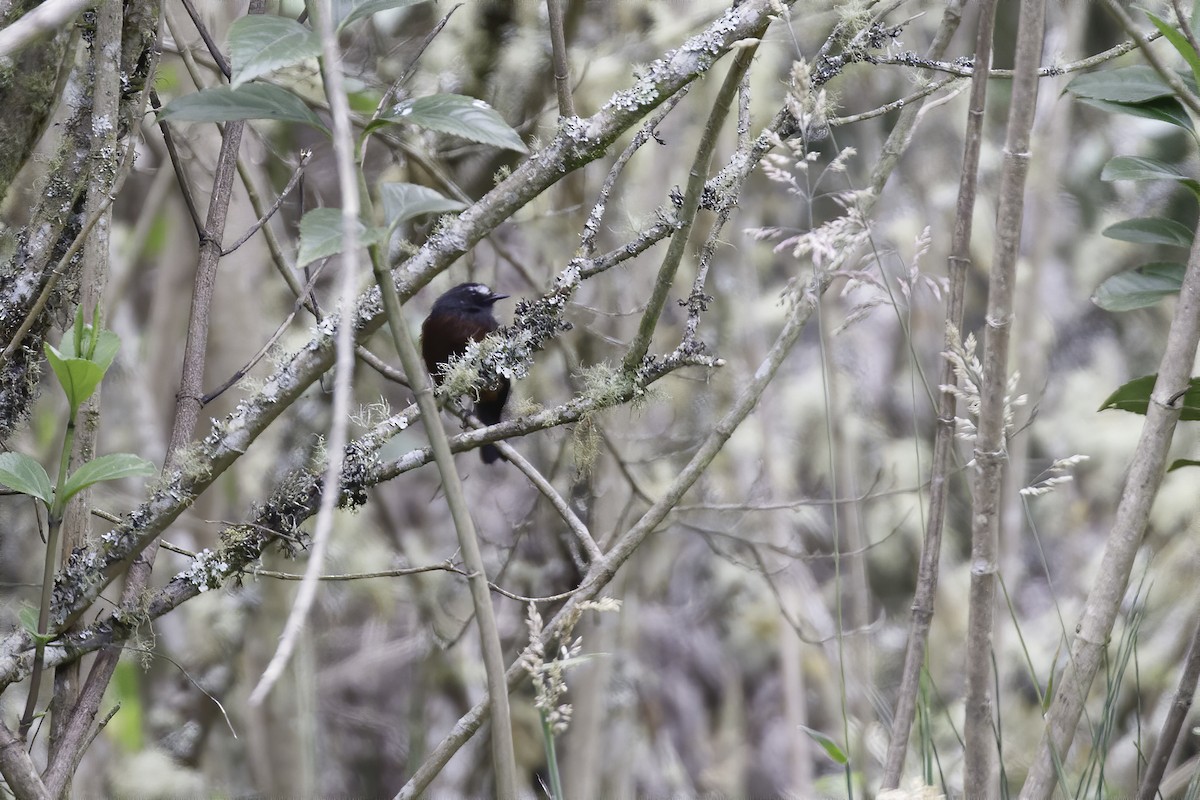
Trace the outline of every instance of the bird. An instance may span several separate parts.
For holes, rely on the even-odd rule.
[[[441,367],[451,359],[462,354],[470,341],[479,341],[500,326],[493,310],[494,303],[509,296],[498,294],[485,284],[471,282],[457,285],[440,296],[435,302],[421,329],[421,349],[426,368],[437,386],[442,382]],[[500,378],[498,383],[480,389],[474,407],[475,415],[486,425],[498,423],[510,392],[511,384],[507,378]],[[502,458],[499,450],[493,444],[485,444],[480,451],[484,464],[492,463]]]

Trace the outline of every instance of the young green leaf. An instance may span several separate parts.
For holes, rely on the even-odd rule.
[[[1193,230],[1174,220],[1155,217],[1125,220],[1114,224],[1105,229],[1101,234],[1107,238],[1134,243],[1151,245],[1160,244],[1190,248],[1193,240]]]
[[[282,88],[267,84],[251,83],[235,89],[223,86],[213,87],[174,99],[159,112],[160,118],[177,121],[196,122],[215,122],[252,119],[268,119],[295,122],[308,125],[328,134],[328,129],[300,97]]]
[[[420,127],[454,135],[476,142],[514,150],[522,153],[529,152],[518,135],[491,106],[481,100],[457,94],[438,94],[402,101],[385,111],[379,119],[395,122],[411,124]]]
[[[94,362],[83,358],[68,358],[55,348],[47,343],[45,347],[47,358],[67,397],[73,415],[78,409],[94,392],[105,374],[105,368]]]
[[[1148,407],[1150,396],[1158,375],[1149,375],[1134,379],[1124,384],[1105,400],[1099,410],[1116,409],[1144,415]],[[1181,408],[1181,420],[1188,421],[1200,420],[1200,379],[1192,378],[1183,397],[1176,400],[1176,405]]]
[[[320,38],[314,31],[292,19],[268,14],[244,16],[234,21],[230,27],[228,37],[231,66],[230,86],[235,89],[254,78],[320,55],[321,46]]]
[[[18,619],[22,627],[35,641],[43,644],[47,644],[55,638],[55,634],[38,634],[38,628],[39,610],[27,605],[23,605],[18,614]]]
[[[412,6],[429,0],[354,0],[354,2],[335,2],[335,24],[339,32],[354,21],[365,18],[381,11]],[[347,13],[346,6],[350,6]]]
[[[1143,265],[1114,275],[1101,283],[1091,299],[1096,305],[1109,311],[1121,312],[1150,306],[1169,295],[1179,293],[1186,265],[1177,263],[1158,262]]]
[[[835,763],[843,766],[848,763],[849,759],[848,755],[841,749],[839,745],[826,735],[814,729],[804,725],[799,725],[800,729],[816,742]]]
[[[459,211],[467,207],[465,203],[449,198],[430,188],[410,183],[385,183],[380,188],[384,209],[386,224],[390,229],[410,219],[426,214]]]
[[[53,502],[53,491],[49,477],[42,465],[27,455],[15,452],[0,453],[0,484],[18,492],[40,499],[49,507]]]
[[[1200,466],[1200,460],[1188,459],[1177,459],[1167,468],[1167,472],[1171,472],[1183,468],[1191,466]]]
[[[154,475],[156,471],[154,464],[133,454],[118,453],[102,456],[85,463],[69,476],[61,489],[62,496],[60,500],[64,503],[77,493],[90,486],[100,482],[120,479],[125,477],[146,476]]]

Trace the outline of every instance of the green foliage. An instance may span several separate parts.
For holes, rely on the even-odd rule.
[[[1190,248],[1194,232],[1186,226],[1174,220],[1162,218],[1136,218],[1116,223],[1105,229],[1101,234],[1108,238],[1139,244],[1158,244]]]
[[[40,499],[48,506],[53,502],[53,489],[48,475],[43,467],[36,460],[22,453],[7,452],[0,454],[0,484],[20,493]]]
[[[85,325],[82,318],[82,309],[77,309],[73,328],[64,337],[57,349],[47,343],[45,349],[50,364],[66,394],[73,416],[81,405],[92,395],[113,361],[120,345],[119,337],[110,331],[91,325]]]
[[[801,730],[805,733],[818,744],[830,759],[839,765],[844,766],[849,763],[849,757],[845,752],[832,738],[821,732],[804,725],[800,725]]]
[[[335,25],[339,31],[356,21],[366,18],[376,13],[387,10],[412,6],[429,0],[333,0]]]
[[[1092,299],[1098,306],[1110,311],[1126,311],[1146,307],[1154,304],[1164,297],[1179,292],[1186,268],[1185,264],[1168,262],[1146,264],[1131,270],[1119,273],[1105,280],[1097,289]]]
[[[255,78],[319,55],[321,51],[320,38],[316,32],[292,19],[273,15],[247,15],[234,21],[230,27],[228,38],[231,72],[230,85],[234,89]]]
[[[300,223],[300,243],[296,266],[302,267],[313,262],[342,252],[343,242],[342,211],[337,208],[317,208],[305,214]],[[384,232],[377,228],[369,228],[360,220],[358,231],[360,245],[368,246],[382,241]]]
[[[1144,415],[1147,410],[1157,375],[1148,375],[1131,380],[1120,387],[1104,401],[1099,410],[1116,409]],[[1184,395],[1175,401],[1181,408],[1181,420],[1188,421],[1200,420],[1200,378],[1192,378]]]
[[[382,123],[393,122],[409,124],[426,129],[454,135],[468,140],[526,153],[527,148],[518,135],[489,104],[479,99],[456,94],[438,94],[403,101],[386,110],[368,130],[374,129]]]
[[[64,503],[77,493],[96,483],[128,477],[144,477],[153,475],[156,470],[152,463],[133,454],[117,453],[98,457],[84,464],[69,476],[61,489],[62,496],[60,502]]]
[[[159,111],[159,118],[171,121],[194,122],[218,122],[254,119],[267,119],[304,124],[329,134],[328,128],[298,95],[280,87],[258,83],[250,83],[234,89],[224,86],[214,87],[176,98]]]
[[[416,217],[428,214],[461,211],[467,207],[465,203],[446,197],[435,190],[414,183],[385,183],[380,186],[380,193],[384,208],[385,222],[388,229],[393,230],[400,224]]]

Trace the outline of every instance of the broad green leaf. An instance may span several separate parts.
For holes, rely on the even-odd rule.
[[[1133,116],[1161,121],[1194,132],[1194,123],[1181,102],[1176,97],[1160,97],[1136,103],[1115,102],[1097,99],[1081,98],[1081,102],[1111,113],[1121,113]]]
[[[342,210],[335,208],[317,208],[305,214],[300,223],[300,241],[297,266],[302,267],[317,260],[343,252]],[[381,240],[381,232],[377,229],[369,229],[360,220],[358,228],[360,245],[368,246]]]
[[[385,10],[406,7],[429,1],[427,0],[356,0],[352,2],[336,2],[335,19],[336,26],[339,31],[355,21]],[[348,5],[350,10],[343,16],[339,16],[345,12]]]
[[[381,194],[385,215],[385,222],[390,229],[412,218],[426,214],[459,211],[467,207],[465,203],[449,198],[430,188],[410,183],[386,183],[381,186]]]
[[[1174,92],[1166,82],[1150,66],[1136,65],[1122,68],[1099,71],[1078,76],[1067,85],[1065,90],[1081,98],[1123,103],[1138,103],[1160,97],[1172,96]]]
[[[229,28],[228,43],[231,56],[231,87],[235,89],[254,78],[319,55],[321,48],[319,35],[309,28],[290,18],[265,15],[248,15],[235,20]]]
[[[1196,195],[1200,197],[1200,184],[1170,163],[1153,158],[1129,156],[1118,156],[1111,159],[1103,168],[1100,176],[1102,181],[1135,180],[1156,180],[1161,179],[1177,181],[1185,185]]]
[[[1115,409],[1145,415],[1157,375],[1149,375],[1134,379],[1121,386],[1101,405],[1100,410]],[[1181,407],[1181,420],[1188,421],[1200,420],[1200,379],[1192,378],[1183,397],[1175,401],[1176,405]]]
[[[55,348],[47,343],[44,348],[50,364],[65,392],[73,415],[78,409],[93,393],[105,375],[105,368],[89,360],[81,358],[68,358]]]
[[[133,454],[117,453],[98,457],[82,465],[74,472],[70,474],[61,489],[60,501],[64,503],[77,493],[96,483],[129,477],[154,475],[156,471],[154,464]]]
[[[1186,459],[1177,459],[1167,468],[1167,472],[1171,472],[1183,468],[1191,466],[1200,466],[1200,460]]]
[[[1175,48],[1188,64],[1196,80],[1200,82],[1200,56],[1180,30],[1174,26],[1169,24],[1154,14],[1146,11],[1147,16],[1163,35]]]
[[[528,150],[517,134],[490,105],[481,100],[457,94],[438,94],[402,101],[384,112],[379,119],[395,122],[411,124],[420,127],[454,135],[476,142],[514,150],[524,153]]]
[[[282,88],[266,84],[250,83],[235,89],[223,86],[210,88],[174,99],[159,112],[161,118],[176,121],[199,122],[215,122],[250,119],[269,119],[306,124],[328,133],[328,129],[300,97]]]
[[[48,506],[53,504],[53,491],[48,474],[39,462],[24,454],[15,452],[0,453],[0,483],[12,490],[40,499]]]
[[[798,725],[802,730],[819,745],[834,762],[840,765],[848,764],[849,758],[843,750],[828,736],[816,730],[804,725]]]
[[[1108,238],[1141,244],[1159,244],[1191,248],[1194,231],[1173,219],[1157,218],[1137,218],[1115,223],[1104,230],[1101,234]]]
[[[1186,265],[1167,262],[1155,262],[1116,274],[1102,282],[1092,297],[1094,303],[1105,310],[1117,312],[1132,310],[1153,305],[1166,296],[1179,293]]]

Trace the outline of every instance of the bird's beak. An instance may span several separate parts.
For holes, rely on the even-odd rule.
[[[499,300],[508,298],[510,295],[496,294],[492,294],[489,301],[493,303]]]

